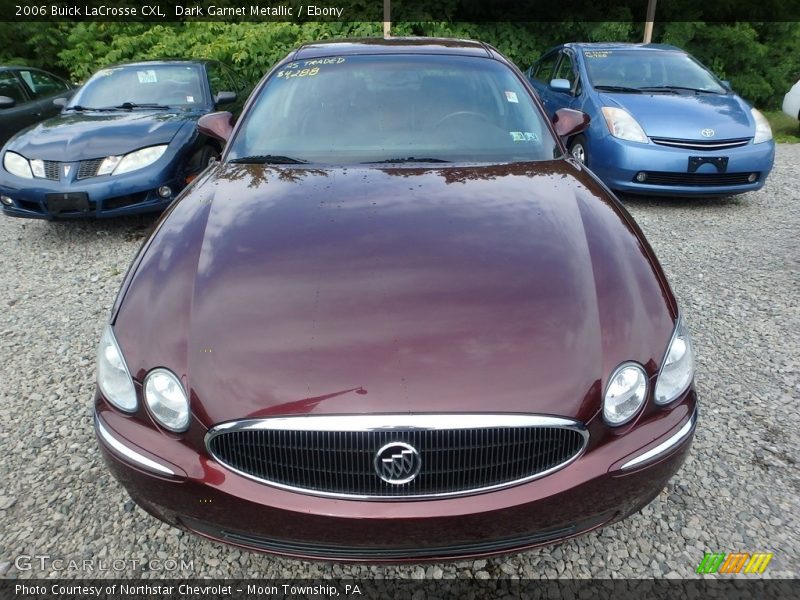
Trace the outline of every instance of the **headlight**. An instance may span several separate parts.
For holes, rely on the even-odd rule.
[[[97,175],[101,175],[110,174],[117,175],[129,172],[146,167],[156,162],[166,151],[168,145],[160,145],[140,149],[123,156],[111,156],[104,159],[97,172]]]
[[[603,415],[605,420],[609,425],[618,426],[628,422],[639,410],[645,401],[647,388],[647,378],[644,370],[638,363],[628,362],[621,365],[614,371],[609,380],[606,390],[603,403]]]
[[[620,139],[636,142],[647,143],[648,139],[643,129],[633,117],[626,111],[620,108],[612,107],[603,107],[602,110],[606,123],[611,134]]]
[[[32,179],[33,175],[28,160],[16,153],[8,151],[4,154],[3,161],[3,166],[8,172],[14,175],[25,178]]]
[[[189,401],[179,380],[172,372],[162,368],[158,368],[151,371],[145,379],[144,396],[151,413],[159,424],[172,431],[179,432],[187,430],[189,422]]]
[[[107,400],[117,407],[125,411],[131,412],[137,409],[137,402],[135,388],[122,354],[115,339],[110,324],[104,332],[99,345],[97,355],[97,382],[101,391]]]
[[[772,131],[768,121],[761,112],[754,108],[751,108],[751,113],[755,121],[756,129],[753,143],[756,144],[771,140],[773,137]]]
[[[667,349],[666,356],[657,379],[654,398],[657,404],[663,405],[673,401],[687,389],[693,379],[695,370],[692,343],[687,329],[682,318],[679,317],[674,333]]]

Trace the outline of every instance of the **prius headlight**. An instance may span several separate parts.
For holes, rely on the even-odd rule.
[[[656,383],[654,398],[656,403],[662,405],[667,404],[675,400],[688,388],[694,377],[695,367],[693,350],[690,336],[683,319],[679,317]]]
[[[133,412],[137,407],[137,399],[133,382],[121,352],[109,324],[103,334],[97,352],[97,383],[103,395],[111,404],[124,411]]]
[[[754,108],[751,108],[751,113],[754,119],[756,127],[753,143],[756,144],[768,141],[773,138],[772,130],[768,121],[761,112]]]
[[[156,145],[134,151],[125,155],[115,156],[110,156],[104,159],[97,172],[97,175],[105,175],[109,174],[116,175],[126,173],[149,166],[159,160],[169,146],[167,145]]]
[[[7,151],[4,155],[3,160],[3,165],[6,171],[14,175],[32,180],[33,175],[29,161],[21,155],[11,151]]]
[[[606,390],[603,403],[603,413],[604,419],[609,425],[616,426],[622,425],[632,419],[642,406],[646,398],[647,386],[647,378],[643,367],[637,363],[627,362],[617,367],[610,377]]]
[[[623,109],[615,107],[602,107],[602,112],[610,133],[617,138],[629,141],[644,143],[648,143],[648,138],[643,129],[633,116]]]
[[[157,368],[148,373],[144,382],[144,396],[149,410],[158,423],[167,429],[177,432],[185,431],[189,424],[189,400],[180,381],[175,374],[165,368]]]

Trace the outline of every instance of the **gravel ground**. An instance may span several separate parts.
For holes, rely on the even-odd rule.
[[[694,335],[698,357],[697,384],[701,402],[701,419],[690,458],[664,492],[639,515],[567,543],[501,558],[438,565],[373,567],[301,562],[244,552],[201,539],[161,524],[136,507],[104,467],[97,451],[91,421],[95,345],[125,271],[153,219],[145,218],[112,222],[50,223],[0,218],[0,454],[0,574],[8,577],[165,576],[164,571],[86,573],[34,565],[20,572],[13,563],[19,555],[42,555],[69,560],[97,559],[112,560],[182,559],[193,562],[190,569],[165,575],[185,577],[285,577],[340,576],[488,578],[507,575],[525,577],[691,577],[704,552],[767,551],[776,553],[765,575],[775,577],[800,576],[800,479],[797,462],[800,385],[800,250],[798,243],[800,228],[800,146],[781,145],[769,184],[760,192],[723,200],[668,200],[624,199],[661,259]]]

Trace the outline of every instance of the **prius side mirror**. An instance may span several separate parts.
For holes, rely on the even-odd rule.
[[[550,89],[560,92],[565,92],[567,93],[571,92],[572,86],[569,80],[561,78],[557,78],[551,80],[549,84]]]
[[[16,103],[15,99],[7,96],[0,96],[0,109],[5,109],[15,107]]]

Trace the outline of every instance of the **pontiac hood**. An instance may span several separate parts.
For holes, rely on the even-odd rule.
[[[568,160],[469,168],[304,168],[222,164],[208,172],[163,220],[123,286],[113,327],[134,378],[140,380],[151,367],[166,366],[181,376],[190,392],[193,414],[207,427],[232,418],[306,413],[507,412],[553,414],[588,420],[599,408],[601,391],[613,367],[626,360],[638,360],[654,376],[673,328],[674,302],[648,246],[624,210],[584,171]]]
[[[69,112],[47,120],[19,134],[9,142],[7,149],[22,154],[25,158],[69,162],[126,154],[134,150],[149,146],[169,143],[184,123],[198,117],[189,113],[159,110],[155,111],[134,110],[107,112]]]
[[[648,136],[692,140],[721,140],[754,137],[755,125],[748,106],[734,94],[610,94],[602,93],[601,97],[605,105],[622,107],[638,121]],[[712,138],[704,137],[701,132],[708,129],[715,130]]]

